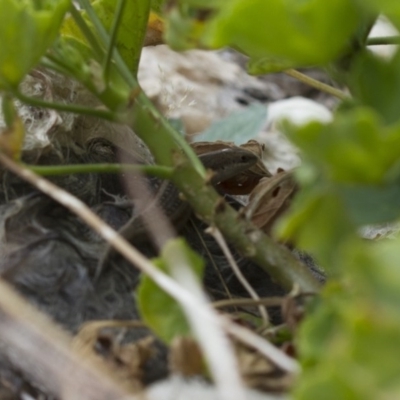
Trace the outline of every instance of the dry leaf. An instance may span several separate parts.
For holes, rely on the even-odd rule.
[[[248,219],[252,221],[255,226],[269,234],[274,223],[281,214],[286,211],[290,204],[291,200],[297,189],[296,184],[292,178],[292,173],[283,171],[272,177],[261,180],[257,187],[252,192],[249,199],[249,203],[245,208],[245,214]]]
[[[24,140],[25,134],[25,127],[20,117],[16,116],[13,121],[11,126],[2,130],[0,134],[0,150],[6,154],[10,157],[15,160],[20,160],[22,148]]]
[[[261,354],[241,344],[236,344],[236,351],[239,363],[240,372],[247,386],[263,391],[274,392],[286,392],[291,388],[293,381],[292,377],[288,374],[282,371]]]
[[[204,363],[200,348],[194,339],[187,337],[177,337],[172,341],[170,356],[170,370],[185,377],[188,377],[202,374],[204,371]]]
[[[262,178],[271,176],[271,173],[266,168],[260,158],[263,150],[261,145],[257,141],[252,140],[241,146],[240,147],[252,152],[256,154],[260,159],[258,163],[248,170],[226,181],[219,183],[217,187],[221,192],[233,195],[246,195],[252,192]],[[215,142],[197,142],[192,144],[193,148],[198,155],[221,150],[238,148],[239,147],[229,142],[217,141]]]
[[[306,304],[315,297],[315,293],[301,293],[299,294],[286,296],[282,304],[282,315],[285,322],[288,327],[292,332],[296,332],[301,322],[305,316],[307,308]]]
[[[164,23],[161,17],[152,11],[151,10],[149,17],[146,34],[144,42],[144,46],[153,46],[164,43],[163,42]]]
[[[143,389],[143,368],[145,363],[154,353],[154,338],[149,336],[143,338],[132,343],[122,343],[127,329],[138,328],[143,328],[143,324],[138,321],[95,321],[84,324],[74,339],[73,346],[79,349],[83,354],[94,353],[101,358],[116,376],[133,392],[137,392]]]

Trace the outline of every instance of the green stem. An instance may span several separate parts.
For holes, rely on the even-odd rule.
[[[109,76],[112,57],[115,49],[115,45],[117,37],[118,31],[122,17],[124,8],[127,0],[119,0],[117,6],[112,26],[111,31],[109,35],[109,41],[106,55],[103,66],[103,70],[105,81],[108,82]]]
[[[87,40],[98,59],[102,60],[104,56],[104,51],[101,46],[96,37],[93,33],[88,25],[74,5],[72,5],[70,11],[73,18],[75,22]]]
[[[46,54],[40,61],[40,65],[51,70],[53,70],[61,74],[62,75],[70,76],[71,74],[70,68],[69,68],[63,64],[65,63],[60,62],[60,60],[50,54]]]
[[[288,75],[297,79],[306,84],[336,97],[342,100],[346,100],[350,97],[342,91],[331,86],[323,83],[308,76],[296,70],[292,69],[288,69],[288,70],[283,71]]]
[[[110,163],[97,163],[95,164],[82,164],[60,165],[51,165],[41,166],[25,165],[31,170],[41,176],[55,176],[73,174],[100,173],[113,173],[136,172],[156,176],[162,179],[170,179],[172,175],[173,169],[169,167],[165,167],[157,165],[118,164]]]
[[[17,90],[13,90],[12,93],[17,99],[24,103],[35,107],[39,107],[51,109],[64,112],[68,112],[81,115],[85,115],[104,119],[110,121],[118,121],[118,118],[116,114],[107,110],[103,110],[71,104],[58,103],[50,102],[36,98],[27,96]]]
[[[185,197],[199,216],[210,225],[216,225],[221,231],[229,242],[234,244],[242,256],[250,258],[254,261],[272,277],[273,281],[277,282],[288,291],[292,289],[294,284],[298,284],[302,291],[316,293],[320,290],[321,284],[317,281],[308,268],[296,259],[288,249],[280,245],[266,235],[261,232],[228,205],[222,201],[220,197],[187,163],[176,168],[172,180],[177,187],[184,193]]]
[[[375,45],[396,45],[400,44],[400,36],[384,36],[382,37],[378,37],[368,38],[366,42],[367,47],[368,46]]]
[[[203,177],[205,177],[205,170],[203,165],[191,147],[180,133],[175,130],[140,89],[140,91],[133,101],[133,107],[130,116],[131,121],[129,123],[133,129],[145,142],[150,149],[158,164],[169,166],[175,166],[181,163],[187,162],[189,160],[194,169]]]
[[[88,0],[79,0],[79,2],[82,7],[86,12],[96,31],[98,37],[103,44],[105,48],[108,48],[109,42],[109,36],[102,24],[96,13]],[[125,63],[118,51],[114,48],[114,58],[119,72],[127,84],[132,88],[136,87],[137,84],[131,72]]]

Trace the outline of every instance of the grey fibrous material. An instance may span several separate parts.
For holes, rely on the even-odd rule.
[[[105,244],[87,226],[61,206],[3,169],[0,173],[1,182],[0,189],[0,272],[2,277],[10,283],[31,302],[71,332],[76,332],[83,322],[99,319],[138,319],[134,291],[139,279],[138,271],[115,253],[97,280],[93,279],[98,261]],[[117,230],[131,218],[132,208],[128,201],[126,206],[122,200],[127,200],[122,182],[112,174],[84,174],[73,176],[58,177],[51,179],[87,203],[113,227]],[[213,267],[213,261],[233,296],[246,296],[245,292],[235,277],[214,240],[203,233],[204,225],[195,218],[183,227],[181,232],[191,246],[204,257],[206,264],[204,282],[206,288],[214,298],[222,298],[225,289]],[[84,147],[51,149],[28,153],[24,155],[26,161],[44,165],[54,164],[117,161],[116,148],[109,142],[103,139],[93,139]],[[239,266],[260,296],[273,296],[285,293],[270,277],[255,264],[235,253]],[[167,371],[165,346],[158,342],[158,353],[147,363],[145,381],[150,382],[163,377]],[[125,340],[134,341],[150,334],[149,330],[143,328],[129,331]],[[150,243],[142,243],[139,249],[150,257],[157,255]],[[8,369],[4,359],[0,354],[0,379]],[[149,179],[150,186],[154,185],[154,180]]]
[[[60,205],[35,190],[27,184],[6,171],[1,171],[0,201],[0,272],[3,278],[10,283],[27,299],[71,332],[76,332],[83,322],[94,320],[117,319],[126,320],[139,318],[132,291],[138,281],[138,271],[126,263],[120,267],[108,269],[95,283],[93,279],[93,272],[98,260],[99,251],[104,245],[95,234],[77,218]],[[123,213],[118,205],[113,207],[109,193],[124,197],[123,185],[113,175],[103,174],[86,174],[52,178],[56,183],[70,191],[93,207],[118,229],[131,215],[130,208]],[[97,143],[90,142],[80,154],[74,153],[69,149],[53,150],[36,154],[30,153],[24,156],[43,165],[49,164],[96,162],[116,162],[116,155],[111,144],[100,139]],[[145,368],[149,373],[143,378],[148,382],[166,375],[165,347],[158,343],[158,354],[149,360]],[[149,329],[141,329],[129,330],[126,336],[128,341],[137,340],[150,334]],[[3,353],[0,357],[0,378],[6,374],[12,375]]]

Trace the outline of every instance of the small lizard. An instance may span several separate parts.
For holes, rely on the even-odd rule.
[[[257,163],[259,159],[257,155],[250,151],[245,149],[236,147],[237,148],[229,148],[202,154],[199,157],[206,168],[212,170],[213,174],[211,178],[211,182],[214,186],[221,182],[231,179],[247,170]],[[153,207],[161,207],[165,214],[177,228],[183,227],[190,215],[191,208],[188,203],[180,199],[179,191],[173,183],[165,180],[160,186],[155,199],[142,211],[151,217]],[[135,215],[119,230],[119,234],[129,241],[136,244],[148,240],[148,236],[146,227],[140,215]],[[99,262],[96,273],[96,277],[100,274],[113,251],[111,246],[107,246],[106,250]]]

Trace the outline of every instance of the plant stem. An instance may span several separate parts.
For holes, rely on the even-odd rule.
[[[284,298],[275,296],[275,297],[261,298],[257,300],[250,298],[242,298],[226,299],[215,301],[212,304],[214,308],[234,307],[241,306],[239,307],[258,306],[262,305],[269,307],[281,306],[284,301]]]
[[[107,32],[103,26],[97,15],[93,9],[92,6],[88,0],[79,0],[80,5],[84,8],[87,13],[89,18],[93,25],[96,30],[97,35],[103,44],[106,49],[108,46],[109,40],[109,36]],[[131,72],[125,63],[118,51],[115,48],[113,54],[119,72],[125,81],[131,88],[136,88],[137,84]]]
[[[163,116],[159,112],[143,92],[139,89],[140,91],[133,101],[133,107],[130,113],[130,119],[129,123],[133,129],[145,142],[150,149],[158,164],[169,166],[175,166],[181,163],[187,162],[189,160],[194,168],[200,176],[205,177],[205,171],[204,167],[194,151],[181,134],[175,130]]]
[[[173,169],[169,167],[165,167],[157,165],[147,165],[125,164],[97,163],[99,164],[82,164],[60,165],[52,165],[40,166],[24,165],[32,171],[41,176],[53,176],[73,174],[100,173],[112,173],[135,172],[156,176],[162,179],[170,179]]]
[[[101,46],[96,37],[93,33],[88,25],[74,5],[72,5],[70,11],[73,18],[75,22],[87,40],[91,47],[94,53],[98,58],[100,60],[102,60],[104,56],[104,51]]]
[[[306,84],[336,97],[342,100],[346,100],[350,97],[342,91],[331,86],[314,79],[296,70],[292,69],[288,69],[288,70],[283,71],[288,75],[297,79]]]
[[[17,99],[24,103],[32,106],[46,108],[64,112],[68,112],[72,113],[100,118],[110,121],[118,121],[117,114],[114,113],[107,110],[98,109],[71,104],[49,102],[36,98],[27,96],[17,90],[13,90],[12,93]]]
[[[277,282],[288,291],[292,290],[294,283],[298,284],[302,291],[316,293],[320,290],[321,285],[305,265],[298,261],[288,249],[274,241],[255,227],[252,223],[246,220],[220,198],[210,185],[205,184],[204,179],[197,174],[189,164],[182,164],[175,169],[172,179],[175,185],[184,193],[185,197],[199,216],[206,222],[219,228],[230,243],[234,243],[241,255],[254,261],[271,276],[273,281]]]
[[[115,49],[115,45],[117,37],[118,31],[122,17],[123,11],[127,0],[119,0],[117,6],[110,33],[106,56],[104,60],[103,67],[104,78],[106,82],[108,82],[112,57]]]
[[[366,42],[367,47],[368,46],[375,45],[396,45],[400,44],[400,36],[381,36],[383,37],[378,37],[368,38]]]

